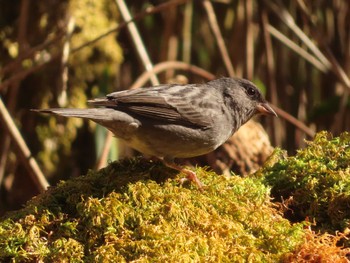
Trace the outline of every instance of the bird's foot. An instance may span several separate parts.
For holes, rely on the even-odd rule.
[[[182,184],[187,181],[190,181],[195,184],[200,191],[203,191],[205,186],[198,178],[195,172],[192,171],[188,169],[183,168],[181,171],[187,175],[186,177],[180,179],[180,184]]]
[[[186,181],[190,181],[194,183],[200,191],[203,191],[205,185],[200,181],[196,175],[196,173],[188,169],[184,168],[179,165],[176,164],[173,160],[163,159],[163,163],[167,166],[171,168],[179,171],[187,175],[185,176],[187,177],[180,179],[180,183],[182,184]]]

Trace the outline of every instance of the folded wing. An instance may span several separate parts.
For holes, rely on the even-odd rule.
[[[101,106],[111,108],[129,113],[133,113],[152,119],[200,128],[204,128],[211,124],[206,117],[205,114],[198,105],[192,105],[190,96],[183,96],[183,92],[191,94],[200,93],[201,89],[196,85],[162,85],[160,86],[115,92],[107,95],[106,98],[97,98],[88,102],[94,106]]]

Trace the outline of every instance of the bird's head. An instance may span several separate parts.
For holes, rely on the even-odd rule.
[[[219,86],[222,88],[223,94],[226,106],[231,110],[234,115],[241,117],[240,123],[242,124],[249,120],[252,117],[257,114],[272,115],[277,117],[277,115],[270,105],[267,102],[262,95],[260,91],[253,83],[249,81],[244,79],[228,78],[222,78],[217,80],[221,82]]]

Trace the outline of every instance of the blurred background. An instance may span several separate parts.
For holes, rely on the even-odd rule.
[[[44,190],[47,186],[72,177],[86,174],[88,170],[104,167],[108,162],[137,154],[112,137],[105,129],[91,122],[37,114],[29,109],[56,107],[88,107],[86,100],[119,90],[155,85],[159,83],[198,83],[222,76],[232,76],[246,78],[254,82],[263,92],[279,114],[279,118],[260,117],[258,122],[253,121],[244,126],[236,136],[214,153],[188,161],[194,164],[209,165],[219,173],[227,174],[231,171],[243,175],[251,173],[258,168],[276,146],[285,149],[291,154],[304,145],[304,139],[311,139],[315,132],[326,129],[336,136],[350,128],[350,102],[349,98],[350,82],[350,4],[348,0],[318,0],[314,1],[298,0],[216,0],[127,1],[123,0],[50,0],[44,1],[24,0],[0,1],[0,214],[20,207],[26,201]]]

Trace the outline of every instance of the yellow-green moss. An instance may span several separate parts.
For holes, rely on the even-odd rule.
[[[233,176],[229,179],[198,168],[197,173],[207,186],[205,192],[200,192],[192,185],[180,186],[172,171],[160,164],[136,159],[112,163],[108,167],[97,172],[92,171],[87,175],[63,182],[32,200],[21,210],[9,214],[0,224],[0,261],[12,260],[27,262],[40,260],[61,262],[68,259],[74,262],[111,262],[112,259],[119,262],[137,260],[141,262],[186,262],[193,261],[220,262],[248,261],[253,259],[258,262],[276,262],[286,253],[290,252],[303,242],[303,230],[301,224],[292,225],[278,213],[270,201],[269,189],[258,180]]]
[[[309,258],[318,259],[333,258],[337,262],[345,262],[350,248],[341,248],[339,244],[349,247],[344,234],[318,234],[303,228],[305,223],[292,224],[282,217],[275,204],[271,202],[270,186],[275,197],[284,196],[283,206],[299,221],[308,218],[324,231],[332,231],[349,225],[349,158],[350,138],[349,133],[344,133],[336,139],[322,131],[305,149],[298,151],[295,157],[288,157],[280,149],[269,159],[264,168],[257,172],[254,178],[242,178],[234,176],[226,178],[200,168],[196,170],[201,179],[207,186],[203,193],[190,184],[180,186],[178,182],[180,175],[158,163],[137,159],[111,163],[108,167],[97,172],[91,171],[86,175],[63,182],[33,199],[21,210],[8,214],[0,223],[0,261],[31,262],[35,261],[58,262],[161,262],[239,262],[244,261],[267,262],[303,262]]]
[[[271,159],[275,159],[272,163],[257,173],[264,178],[265,183],[272,186],[272,195],[278,200],[289,200],[289,216],[295,220],[303,220],[307,218],[311,221],[315,221],[317,227],[327,231],[334,231],[343,230],[350,227],[350,133],[345,132],[338,137],[333,138],[332,135],[326,132],[320,132],[315,137],[313,141],[307,142],[307,148],[299,150],[295,156],[288,157],[279,150],[277,150]]]

